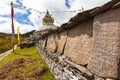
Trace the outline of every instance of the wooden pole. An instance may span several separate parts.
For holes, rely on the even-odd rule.
[[[11,0],[11,15],[12,25],[11,23],[12,31],[12,45],[13,53],[15,53],[14,46],[14,20],[13,19],[14,15],[13,2]]]

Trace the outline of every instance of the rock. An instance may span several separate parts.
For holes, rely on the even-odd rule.
[[[105,80],[116,80],[114,79],[108,79],[108,78]]]
[[[40,39],[36,44],[36,45],[41,51],[45,50],[47,41],[47,38],[43,39]]]
[[[22,42],[20,45],[21,50],[22,49],[26,47],[28,48],[35,45],[35,43],[31,42]]]
[[[87,68],[81,66],[70,61],[66,59],[64,60],[71,65],[76,68],[82,72],[82,76],[83,75],[90,79],[91,80],[93,78],[93,74],[90,72],[89,71]]]
[[[103,78],[99,77],[95,75],[94,78],[94,80],[106,80]]]
[[[79,71],[71,66],[63,60],[66,58],[63,56],[59,56],[55,54],[57,53],[54,53],[50,54],[52,53],[45,55],[47,54],[41,54],[44,59],[53,73],[56,79],[63,80],[87,80],[87,78],[83,77],[80,73],[79,75]],[[54,61],[57,60],[52,58],[57,58],[58,60],[58,62]],[[64,66],[65,65],[67,66]]]
[[[56,35],[53,34],[53,35],[48,36],[47,42],[47,46],[46,47],[48,52],[55,53],[57,51],[57,47],[58,47],[56,42],[55,39]]]
[[[106,78],[106,77],[109,78],[115,79],[118,78],[119,71],[118,71],[120,67],[120,59],[119,61],[120,57],[120,53],[119,55],[120,49],[120,18],[117,16],[120,16],[120,8],[114,10],[112,10],[99,15],[95,17],[94,22],[93,33],[94,31],[94,45],[93,54],[90,59],[88,66],[88,69],[93,73],[98,76]]]
[[[55,39],[57,43],[58,47],[57,52],[55,53],[62,54],[64,49],[67,37],[67,31],[65,31],[60,33],[59,33],[57,37]]]
[[[89,21],[87,21],[80,24],[69,30],[68,35],[68,36],[65,48],[64,53],[65,56],[72,59],[72,61],[78,64],[84,65],[88,64],[89,59],[92,53],[93,43],[92,44],[93,38],[92,39],[93,31],[93,21],[91,20]]]

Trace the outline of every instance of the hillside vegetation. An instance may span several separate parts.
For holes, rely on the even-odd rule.
[[[6,51],[11,49],[12,47],[12,43],[11,36],[12,38],[11,34],[0,33],[0,53],[2,53]],[[17,40],[15,36],[15,45],[17,42]]]
[[[0,54],[11,49],[12,47],[12,35],[11,34],[1,33],[0,34]],[[23,39],[30,36],[31,33],[32,35],[35,30],[32,31],[28,32],[24,34],[21,34],[21,41],[25,40]],[[15,35],[15,45],[17,42],[17,35]]]
[[[17,49],[16,48],[15,53],[12,53],[0,61],[0,79],[5,80],[55,80],[54,76],[53,75],[50,71],[47,65],[42,59],[40,55],[37,51],[35,47],[33,47],[21,49],[18,46]]]

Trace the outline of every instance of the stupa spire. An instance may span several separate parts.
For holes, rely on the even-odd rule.
[[[49,9],[47,9],[46,13],[43,19],[43,25],[50,25],[54,23],[54,20],[51,16],[48,10]]]

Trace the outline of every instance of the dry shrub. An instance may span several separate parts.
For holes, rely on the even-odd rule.
[[[24,62],[24,59],[22,58],[19,59],[17,59],[12,62],[8,63],[1,68],[0,71],[0,79],[5,79],[7,77],[11,76],[12,77],[16,77],[14,76],[18,74],[16,73],[14,74],[10,72],[15,68],[21,67],[23,62]]]

